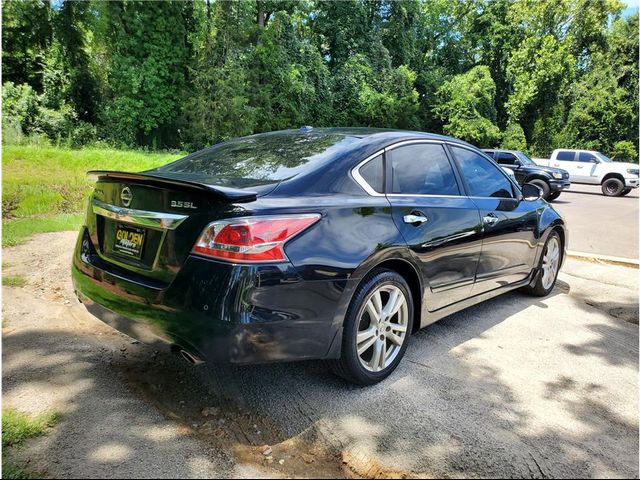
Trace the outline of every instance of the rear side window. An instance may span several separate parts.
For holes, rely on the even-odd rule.
[[[582,162],[593,163],[598,163],[597,159],[596,158],[593,154],[586,152],[579,152],[578,162]]]
[[[516,158],[514,154],[507,152],[497,152],[495,157],[494,157],[497,161],[498,163],[502,164],[511,165],[515,165],[516,163]]]
[[[479,154],[468,149],[452,146],[452,151],[469,188],[470,196],[479,197],[514,198],[513,189],[511,183],[498,167]]]
[[[439,144],[417,144],[396,148],[387,152],[387,160],[391,163],[392,186],[391,193],[402,194],[445,195],[461,195],[452,166],[446,154],[443,146]]]
[[[359,170],[359,172],[362,177],[375,192],[382,193],[384,190],[384,180],[383,159],[382,155],[379,155],[362,166]]]
[[[564,161],[574,161],[575,153],[576,152],[568,151],[559,151],[556,157],[557,160]]]

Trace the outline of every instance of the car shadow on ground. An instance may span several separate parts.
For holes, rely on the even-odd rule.
[[[594,476],[611,471],[627,476],[637,476],[638,426],[619,416],[603,398],[605,386],[560,375],[544,383],[544,394],[534,402],[549,402],[583,428],[571,430],[563,420],[544,422],[526,406],[527,388],[519,392],[502,378],[518,370],[518,365],[475,364],[467,359],[486,354],[481,342],[492,342],[487,333],[527,308],[533,313],[530,318],[548,321],[548,301],[513,292],[450,316],[414,335],[404,360],[394,375],[377,386],[355,387],[330,374],[320,361],[238,367],[192,368],[177,357],[157,352],[118,334],[108,343],[91,333],[33,329],[9,334],[3,340],[3,394],[29,393],[42,383],[68,385],[65,420],[49,438],[40,441],[35,465],[46,466],[48,460],[57,459],[67,466],[84,464],[84,470],[65,470],[72,474],[106,477],[151,475],[170,476],[177,470],[185,476],[199,476],[214,464],[220,474],[228,473],[234,455],[257,464],[264,460],[260,452],[251,457],[252,448],[267,444],[273,447],[274,456],[288,459],[281,474],[323,476],[423,474],[445,476],[468,475],[509,477]],[[570,358],[588,357],[637,368],[637,333],[634,347],[627,342],[629,331],[625,322],[604,324],[595,322],[588,326],[592,335],[587,341],[569,342],[563,347]],[[207,455],[182,451],[175,434],[162,429],[162,417],[140,415],[141,404],[131,402],[123,392],[126,388],[157,408],[161,415],[177,424],[179,434],[197,438]],[[573,299],[576,314],[594,309],[581,299]],[[551,295],[567,295],[570,286],[561,281]],[[159,459],[170,459],[172,467],[164,470]],[[508,339],[496,348],[510,348]]]

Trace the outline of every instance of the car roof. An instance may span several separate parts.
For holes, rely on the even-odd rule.
[[[375,145],[379,144],[381,148],[385,146],[405,140],[423,139],[428,140],[435,140],[465,145],[477,149],[477,147],[461,140],[448,136],[426,132],[406,130],[364,127],[338,127],[326,128],[303,127],[299,129],[282,130],[271,132],[255,134],[244,138],[248,138],[271,135],[287,136],[290,135],[303,135],[307,133],[312,133],[316,135],[341,135],[366,140],[368,144]]]
[[[482,151],[487,152],[506,152],[515,154],[522,153],[522,152],[517,150],[501,149],[484,149],[483,147]]]

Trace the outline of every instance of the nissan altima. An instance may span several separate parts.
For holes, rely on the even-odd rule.
[[[231,140],[192,154],[161,167],[140,173],[93,170],[96,183],[76,246],[71,272],[77,297],[94,316],[132,337],[176,352],[192,363],[253,363],[323,358],[334,372],[354,383],[374,384],[391,374],[403,357],[412,333],[455,312],[517,288],[539,297],[551,293],[565,255],[568,233],[562,217],[541,198],[540,188],[527,183],[521,188],[491,159],[472,145],[448,137],[418,132],[365,129],[303,129],[260,134]]]

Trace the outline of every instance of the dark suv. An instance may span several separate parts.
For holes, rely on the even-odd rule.
[[[539,166],[534,162],[525,154],[519,151],[496,149],[483,149],[483,151],[496,161],[500,165],[513,170],[517,181],[521,186],[528,182],[536,185],[543,190],[543,198],[548,201],[552,201],[558,198],[564,189],[568,189],[571,185],[568,171],[558,168]]]

